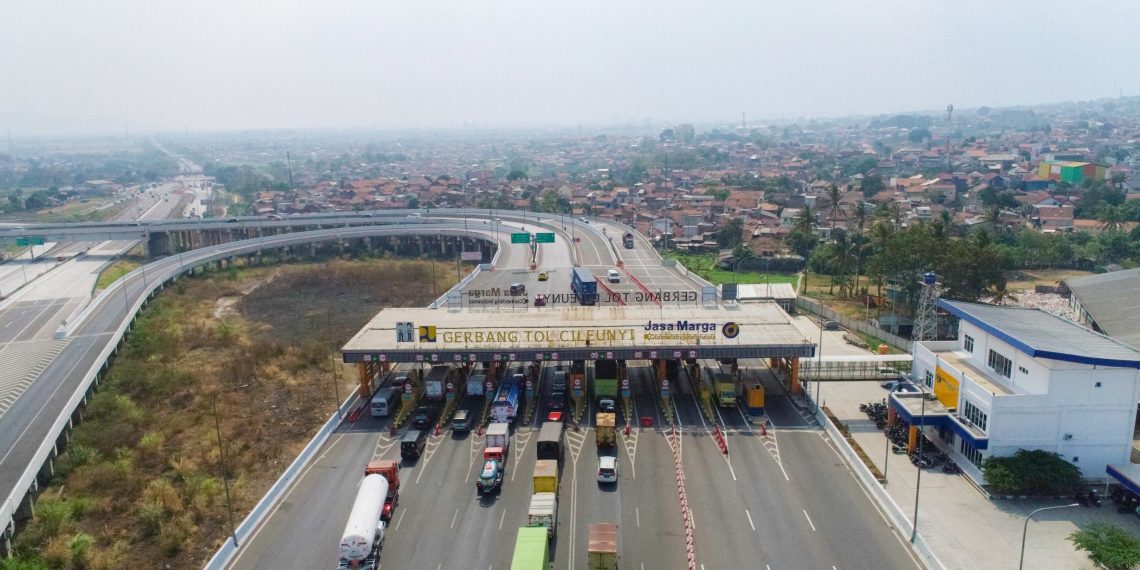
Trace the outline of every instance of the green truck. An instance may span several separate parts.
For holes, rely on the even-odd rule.
[[[525,527],[519,528],[514,553],[511,564],[510,570],[548,570],[548,529],[539,525],[539,527]]]
[[[618,368],[618,362],[615,360],[595,360],[594,371],[594,388],[595,398],[599,400],[606,398],[617,400],[618,392],[619,375]]]

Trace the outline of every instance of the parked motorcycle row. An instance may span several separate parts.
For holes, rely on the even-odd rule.
[[[880,402],[872,402],[861,404],[859,408],[875,423],[877,428],[882,429],[890,442],[892,453],[901,455],[908,453],[908,446],[909,424],[900,418],[896,418],[896,424],[887,428],[887,405],[884,400]],[[924,440],[920,448],[925,451],[921,454],[916,451],[909,454],[910,462],[917,467],[928,469],[940,467],[944,473],[952,474],[961,473],[960,467],[954,461],[941,451],[924,435],[919,434]]]

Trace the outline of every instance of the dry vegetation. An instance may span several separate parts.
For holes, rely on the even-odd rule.
[[[37,501],[35,517],[15,538],[16,558],[0,562],[2,569],[200,568],[226,536],[228,527],[211,402],[217,391],[247,383],[254,386],[216,396],[235,511],[243,518],[334,408],[330,379],[335,351],[382,306],[424,306],[431,301],[430,264],[416,261],[371,260],[227,270],[177,282],[148,306],[74,433],[69,448],[56,463],[56,476]],[[455,281],[443,271],[436,288],[443,291]],[[352,388],[353,379],[342,373],[342,396]]]

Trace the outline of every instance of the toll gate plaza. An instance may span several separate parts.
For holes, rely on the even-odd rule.
[[[586,360],[650,360],[659,371],[657,380],[665,380],[664,360],[731,359],[769,359],[795,371],[799,359],[813,357],[817,346],[797,329],[784,311],[772,302],[742,305],[670,307],[636,306],[593,306],[515,310],[499,313],[465,309],[383,309],[341,349],[344,363],[359,365],[362,397],[369,393],[374,378],[394,363],[463,364],[484,363],[492,367],[527,362],[568,362]],[[792,374],[790,385],[798,391],[798,382]],[[666,381],[663,394],[669,394]]]

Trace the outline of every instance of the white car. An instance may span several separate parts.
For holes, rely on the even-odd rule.
[[[598,483],[612,483],[616,484],[618,480],[618,471],[616,457],[612,456],[603,456],[599,458],[598,479]]]
[[[620,283],[621,274],[616,270],[610,269],[607,273],[607,278],[610,283]]]

